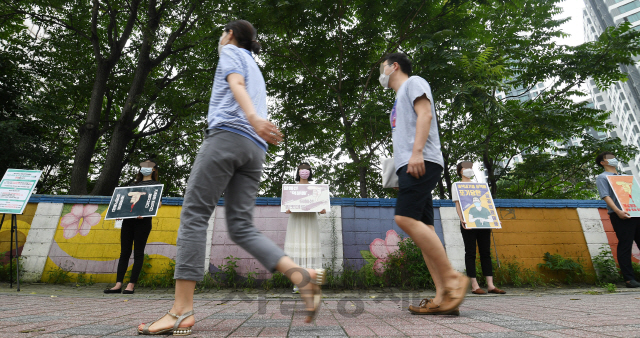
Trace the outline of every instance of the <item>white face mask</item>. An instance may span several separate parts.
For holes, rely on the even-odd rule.
[[[395,72],[395,68],[390,74],[386,75],[384,71],[384,70],[386,67],[387,66],[382,66],[381,69],[382,70],[380,75],[379,77],[379,81],[383,88],[388,89],[389,87],[389,82],[391,74],[392,74]]]
[[[221,55],[223,47],[227,44],[222,44],[222,41],[225,36],[229,34],[225,32],[225,33],[222,34],[219,40],[218,49],[219,56]]]
[[[474,177],[474,173],[473,169],[463,169],[462,175],[470,179]]]

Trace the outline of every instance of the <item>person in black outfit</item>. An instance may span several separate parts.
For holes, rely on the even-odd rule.
[[[135,285],[136,284],[144,262],[144,252],[148,237],[152,228],[152,217],[138,217],[123,220],[121,231],[121,253],[118,264],[116,285],[113,288],[104,290],[104,293],[121,293],[123,281],[128,266],[133,246],[134,261],[129,282],[125,290],[122,291],[123,294],[133,294]],[[153,159],[148,159],[140,163],[141,170],[136,176],[135,182],[131,186],[151,185],[158,184],[158,169],[157,165]]]
[[[632,262],[632,250],[634,241],[640,247],[640,218],[630,216],[621,205],[608,181],[607,176],[614,175],[619,175],[617,169],[619,162],[614,153],[606,151],[596,156],[596,164],[605,170],[604,172],[597,176],[596,183],[600,197],[605,201],[608,210],[608,214],[618,241],[617,250],[618,263],[624,278],[626,287],[629,288],[636,288],[640,287],[640,283],[635,278]],[[631,196],[629,196],[629,203],[631,203]]]
[[[491,229],[477,229],[475,228],[467,229],[464,221],[463,212],[459,200],[459,196],[454,188],[452,191],[452,199],[456,204],[456,208],[461,221],[460,227],[465,247],[465,263],[467,276],[471,279],[471,289],[473,294],[486,294],[486,292],[480,288],[476,278],[476,243],[479,250],[481,265],[483,274],[486,278],[489,293],[501,294],[505,294],[506,292],[495,287],[493,283],[493,276],[491,255],[490,248]],[[461,182],[469,183],[475,174],[472,168],[473,162],[460,162],[457,166],[457,173],[461,178]]]

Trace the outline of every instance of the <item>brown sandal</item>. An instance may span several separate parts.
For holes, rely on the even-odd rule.
[[[488,290],[489,293],[500,294],[506,294],[506,292],[500,289],[496,288],[495,288],[491,290]]]
[[[314,284],[312,293],[313,299],[313,310],[305,310],[305,313],[308,318],[305,322],[310,323],[314,321],[318,313],[322,303],[322,292],[320,286],[325,284],[326,278],[325,269],[315,269],[316,274],[316,278],[310,281],[311,284]],[[302,290],[299,291],[303,294]]]
[[[477,289],[472,291],[473,295],[474,294],[482,295],[488,293],[483,290],[484,289],[479,288]]]

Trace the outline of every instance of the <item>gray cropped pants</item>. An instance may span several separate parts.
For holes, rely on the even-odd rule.
[[[208,222],[221,195],[225,192],[226,221],[230,238],[259,261],[269,271],[274,272],[278,262],[285,254],[283,250],[258,230],[253,223],[253,213],[265,155],[264,151],[246,137],[235,133],[223,130],[210,130],[210,134],[205,139],[198,153],[189,177],[181,215],[177,241],[177,252],[174,278],[178,279],[199,281],[203,279],[206,249],[206,239]]]

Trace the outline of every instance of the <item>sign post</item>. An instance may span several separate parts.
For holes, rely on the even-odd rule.
[[[10,288],[12,288],[13,280],[13,245],[15,239],[16,253],[16,273],[17,291],[20,291],[20,275],[18,247],[17,214],[22,214],[37,184],[42,172],[39,170],[30,170],[8,169],[0,182],[0,213],[3,213],[2,222],[0,222],[0,230],[6,214],[11,214],[10,237]]]

